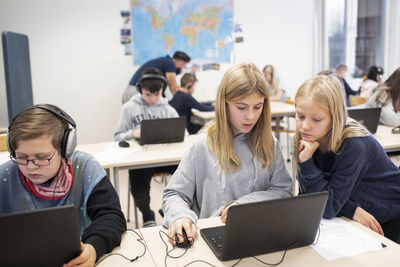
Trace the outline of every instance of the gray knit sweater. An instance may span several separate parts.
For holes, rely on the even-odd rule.
[[[185,217],[197,223],[198,218],[206,218],[215,216],[219,216],[223,209],[234,200],[240,204],[291,196],[292,180],[286,168],[282,153],[279,147],[279,143],[275,139],[275,145],[274,162],[266,168],[262,168],[262,163],[255,158],[252,153],[247,144],[247,134],[239,134],[234,140],[234,148],[236,155],[241,159],[241,167],[239,171],[232,173],[219,172],[219,165],[217,161],[210,152],[207,145],[207,132],[202,132],[195,137],[193,142],[186,151],[176,171],[164,191],[163,196],[164,225],[167,227],[174,221],[179,218]]]

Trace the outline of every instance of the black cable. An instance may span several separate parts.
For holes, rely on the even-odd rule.
[[[129,231],[135,233],[138,237],[136,240],[143,245],[144,249],[143,253],[133,258],[129,258],[124,255],[120,253],[111,253],[102,258],[101,260],[94,264],[96,266],[107,258],[111,256],[120,256],[129,261],[132,262],[144,256],[147,250],[147,246],[145,245],[143,237],[134,230],[132,229],[127,229],[127,233]]]
[[[164,261],[165,267],[167,267],[167,258],[169,257],[175,259],[180,258],[185,255],[188,250],[188,248],[185,248],[185,250],[182,254],[178,256],[173,256],[169,254],[175,249],[175,247],[168,251],[168,245],[164,239],[163,238],[161,234],[163,234],[168,237],[168,239],[173,241],[175,239],[171,237],[168,234],[161,230],[159,232],[159,235],[162,241],[166,246],[166,255],[164,259]],[[216,266],[206,261],[202,260],[193,260],[182,267],[186,267],[194,263],[200,262],[203,263],[207,264],[210,266],[216,267]],[[236,266],[242,259],[239,259],[236,263],[231,266],[232,267]],[[173,236],[182,236],[182,235],[177,233]]]

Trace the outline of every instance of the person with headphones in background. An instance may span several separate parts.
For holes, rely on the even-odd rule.
[[[71,204],[77,207],[80,214],[81,236],[81,254],[76,258],[65,264],[65,266],[92,266],[102,255],[111,251],[121,243],[121,235],[126,229],[126,222],[120,207],[119,198],[101,165],[89,154],[75,150],[77,142],[75,122],[68,114],[56,106],[47,104],[33,106],[18,114],[13,120],[8,128],[7,143],[11,160],[0,166],[0,213],[12,213],[27,210],[34,210]]]
[[[194,124],[190,121],[192,113],[192,109],[196,109],[200,111],[213,111],[215,107],[210,104],[206,103],[200,103],[192,96],[196,88],[197,83],[197,79],[195,75],[189,73],[185,73],[182,77],[180,81],[181,85],[181,89],[177,92],[169,103],[173,107],[174,107],[180,116],[185,116],[187,119],[187,129],[190,134],[195,134],[200,130],[201,126]]]
[[[121,114],[117,130],[114,135],[115,141],[122,141],[134,138],[140,138],[141,134],[140,129],[142,120],[151,119],[157,119],[179,117],[175,109],[169,105],[167,99],[162,97],[163,92],[167,86],[167,80],[161,71],[155,68],[149,68],[143,71],[137,85],[137,90],[141,93],[134,96],[122,106]],[[156,225],[154,212],[150,208],[150,184],[153,174],[159,172],[163,172],[174,173],[177,166],[167,166],[163,167],[150,168],[129,170],[129,176],[132,195],[137,206],[142,213],[143,221],[143,227],[151,227]],[[154,129],[154,131],[159,131],[163,129]]]
[[[180,51],[176,51],[172,58],[168,55],[164,57],[161,57],[150,60],[143,64],[135,73],[131,79],[128,86],[124,92],[122,98],[122,102],[123,104],[131,99],[131,98],[136,92],[136,86],[140,78],[142,72],[146,69],[151,68],[155,68],[159,69],[166,78],[167,82],[173,96],[179,89],[176,79],[176,77],[191,59],[185,52]],[[163,90],[163,98],[165,96]]]
[[[367,100],[373,93],[375,88],[376,88],[380,85],[382,76],[384,73],[383,68],[375,66],[371,66],[369,69],[367,76],[364,77],[363,81],[360,86],[359,90],[360,94],[361,97],[365,97]]]

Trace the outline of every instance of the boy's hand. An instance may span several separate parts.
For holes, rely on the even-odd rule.
[[[71,267],[75,266],[84,267],[90,267],[94,266],[96,259],[96,251],[92,245],[91,244],[83,243],[81,241],[81,254],[77,257],[73,259],[69,262],[63,265],[63,267]]]
[[[135,139],[139,139],[141,135],[140,129],[135,129],[137,130],[134,130],[132,134]]]

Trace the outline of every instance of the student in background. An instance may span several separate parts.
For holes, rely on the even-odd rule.
[[[336,73],[341,82],[342,82],[344,89],[346,96],[345,94],[346,104],[347,106],[351,106],[350,105],[349,95],[357,95],[358,93],[358,91],[354,91],[349,85],[346,80],[347,70],[348,70],[346,65],[344,64],[339,64],[336,68]]]
[[[163,90],[167,85],[167,80],[159,70],[154,67],[144,70],[139,80],[137,90],[141,93],[134,96],[122,106],[121,114],[117,130],[114,135],[114,140],[119,141],[128,140],[134,138],[140,138],[140,128],[142,120],[149,119],[157,119],[179,117],[175,109],[169,105],[167,100],[161,96]],[[135,202],[142,214],[143,218],[143,227],[151,227],[156,225],[154,212],[150,208],[150,184],[152,176],[158,172],[167,172],[172,174],[175,170],[177,166],[168,166],[163,167],[129,170],[129,176],[132,194]],[[163,129],[154,129],[154,131],[159,131]]]
[[[377,87],[375,92],[368,100],[365,107],[381,107],[380,123],[393,127],[400,126],[400,68],[397,68],[392,74],[381,86]]]
[[[273,66],[271,65],[266,65],[263,69],[263,73],[266,80],[268,84],[269,96],[269,100],[274,102],[283,101],[285,100],[286,96],[285,92],[281,87],[281,85],[279,79],[276,74],[276,72]]]
[[[393,164],[382,147],[368,131],[356,121],[347,117],[346,108],[342,95],[341,84],[337,77],[320,75],[308,80],[301,85],[295,96],[296,110],[295,160],[298,165],[297,176],[299,180],[301,193],[309,193],[323,191],[329,191],[329,196],[324,213],[324,217],[329,219],[336,216],[344,216],[360,223],[376,232],[399,243],[400,221],[400,169]]]
[[[100,164],[90,155],[86,153],[75,151],[76,141],[76,131],[69,126],[75,127],[75,123],[69,115],[54,105],[43,104],[30,107],[15,117],[9,128],[8,135],[8,143],[11,160],[0,166],[0,176],[5,177],[0,184],[0,213],[20,212],[26,210],[34,210],[71,204],[77,207],[80,214],[82,252],[78,257],[70,261],[66,266],[94,266],[95,261],[105,253],[120,245],[121,235],[126,229],[126,221],[121,210],[118,196]]]
[[[364,77],[364,79],[360,86],[359,93],[360,91],[360,96],[365,98],[368,99],[372,94],[375,88],[380,85],[381,81],[381,78],[384,72],[382,68],[380,67],[375,66],[371,66],[368,71],[368,73],[366,77]]]
[[[197,83],[197,79],[195,75],[190,73],[186,73],[182,76],[181,81],[181,89],[177,92],[169,103],[173,108],[174,106],[180,117],[185,116],[187,119],[187,129],[190,134],[195,134],[200,130],[201,126],[194,124],[190,121],[192,113],[192,108],[196,109],[200,111],[213,111],[214,109],[213,105],[200,103],[192,96],[196,88]]]
[[[216,104],[216,117],[210,124],[207,130],[199,133],[191,145],[186,151],[176,171],[164,191],[163,196],[164,226],[169,227],[169,235],[172,236],[176,233],[181,234],[183,228],[189,238],[195,238],[196,232],[196,225],[198,218],[221,216],[221,220],[225,222],[228,208],[233,205],[291,196],[292,180],[286,168],[285,161],[280,150],[278,142],[274,138],[270,126],[271,118],[267,84],[262,74],[254,64],[240,64],[229,69],[223,77],[218,89]]]
[[[131,79],[128,86],[124,92],[122,98],[122,104],[130,100],[130,98],[137,92],[136,86],[138,82],[142,72],[146,69],[151,68],[157,68],[166,77],[168,85],[173,95],[180,89],[176,80],[176,75],[180,73],[181,69],[185,67],[187,63],[189,63],[191,59],[187,54],[181,51],[176,51],[172,58],[168,55],[150,60],[143,64],[135,73]],[[164,93],[163,91],[163,96],[165,96]]]

